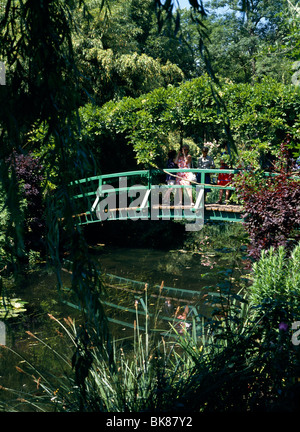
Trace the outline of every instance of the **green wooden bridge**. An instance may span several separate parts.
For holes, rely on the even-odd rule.
[[[213,179],[217,179],[219,173],[228,173],[233,175],[241,171],[232,169],[171,169],[167,170],[150,169],[135,171],[121,172],[90,177],[74,181],[71,185],[73,189],[73,197],[76,209],[74,216],[77,224],[84,225],[99,222],[119,220],[171,220],[182,220],[196,224],[200,222],[215,221],[241,222],[243,209],[241,205],[221,204],[211,204],[205,202],[206,191],[214,189],[234,190],[235,188],[229,184],[225,186],[220,186],[215,183],[205,184],[205,175],[210,174]],[[171,174],[175,180],[182,171],[197,174],[198,181],[192,180],[189,185],[165,185],[166,174]],[[187,189],[191,189],[194,202],[192,206],[187,196]]]

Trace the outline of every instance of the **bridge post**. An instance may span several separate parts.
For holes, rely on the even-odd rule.
[[[148,171],[148,176],[147,174],[148,178],[148,189],[152,190],[151,189],[152,183],[152,171],[151,167]]]
[[[102,188],[102,176],[99,176],[98,181],[98,187],[96,193],[96,198],[92,206],[91,205],[91,210],[93,213],[96,209],[98,205],[101,192]]]
[[[118,196],[119,198],[119,206],[118,204],[119,210],[119,219],[122,220],[127,220],[128,216],[128,212],[127,209],[128,205],[127,200],[127,177],[119,177],[119,189],[121,189]],[[124,190],[122,189],[126,189],[126,191]]]

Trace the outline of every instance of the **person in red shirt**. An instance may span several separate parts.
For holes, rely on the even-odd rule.
[[[218,176],[217,184],[221,186],[225,186],[229,184],[232,178],[232,175],[229,173],[220,173]],[[220,162],[220,169],[229,169],[228,165],[225,163],[224,159],[221,159]],[[217,203],[221,205],[222,201],[224,189],[220,189],[219,194],[219,199]],[[229,190],[225,190],[225,202],[228,202],[230,195],[231,191]]]

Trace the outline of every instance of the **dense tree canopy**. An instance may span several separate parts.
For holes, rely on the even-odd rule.
[[[262,79],[265,75],[286,83],[291,83],[292,62],[298,59],[299,41],[299,32],[295,29],[299,27],[299,11],[298,16],[292,3],[284,0],[268,2],[260,0],[245,3],[237,0],[229,2],[225,0],[213,0],[205,3],[207,15],[204,21],[206,26],[209,39],[208,46],[212,66],[215,72],[223,77],[229,78],[235,82],[252,82]],[[183,26],[185,33],[191,41],[197,61],[201,66],[201,58],[199,54],[196,28],[189,18],[189,12],[184,12]]]
[[[137,97],[159,87],[182,82],[184,75],[181,65],[185,65],[184,55],[179,52],[181,45],[170,30],[168,35],[164,36],[159,34],[155,22],[156,17],[152,0],[144,2],[137,0],[127,1],[121,0],[117,2],[109,1],[109,13],[106,9],[100,13],[94,2],[86,2],[92,4],[89,10],[90,15],[84,19],[80,16],[80,32],[73,33],[73,39],[78,66],[86,79],[85,86],[91,96],[98,105],[112,99],[127,96]]]
[[[182,139],[189,139],[194,157],[199,155],[201,147],[205,141],[215,141],[220,153],[228,150],[228,139],[224,126],[229,118],[231,129],[231,133],[239,151],[238,157],[232,153],[232,164],[238,166],[243,158],[245,162],[257,165],[261,156],[269,152],[277,156],[280,151],[280,144],[289,133],[292,138],[291,145],[296,151],[300,136],[298,119],[300,114],[299,91],[294,86],[287,86],[271,79],[265,79],[256,85],[227,83],[222,85],[222,96],[226,109],[217,106],[217,102],[211,91],[211,82],[208,76],[204,76],[176,87],[161,88],[135,99],[126,98],[119,102],[111,102],[99,108],[89,104],[80,109],[83,125],[83,139],[90,144],[101,165],[101,169],[106,172],[124,170],[128,166],[135,167],[134,161],[130,162],[125,157],[133,150],[139,166],[150,164],[164,166],[167,153],[170,148],[178,148]]]
[[[99,170],[106,172],[134,167],[138,164],[163,164],[167,150],[185,139],[192,140],[195,157],[204,141],[215,141],[224,149],[227,143],[242,152],[245,159],[258,159],[262,152],[274,152],[287,133],[293,137],[293,146],[297,151],[299,138],[299,108],[297,102],[297,86],[291,86],[292,64],[297,58],[298,42],[295,24],[299,18],[291,3],[281,12],[286,0],[274,1],[238,2],[212,1],[206,4],[207,10],[193,8],[175,11],[170,2],[164,9],[157,9],[159,2],[134,0],[106,1],[88,1],[62,5],[58,2],[49,5],[49,18],[43,18],[43,8],[30,9],[29,3],[22,6],[17,3],[3,14],[7,27],[3,34],[2,55],[15,73],[7,76],[9,86],[2,87],[10,104],[2,107],[2,117],[9,127],[2,127],[3,143],[13,142],[13,148],[19,141],[19,149],[24,146],[46,161],[51,168],[48,172],[48,182],[57,184],[58,178],[54,172],[60,170],[58,163],[60,150],[72,163],[75,154],[87,156],[78,160],[79,176]],[[54,25],[53,13],[57,7],[58,26],[65,26],[58,39],[48,39],[49,27]],[[54,143],[62,133],[73,135],[69,148]],[[14,33],[8,29],[20,29],[21,38],[14,38]],[[76,108],[80,108],[80,128],[76,119]],[[39,25],[31,30],[30,23],[39,19]],[[18,47],[20,57],[14,57],[14,44]],[[26,35],[24,24],[27,19],[30,39]],[[28,56],[22,55],[22,49],[29,52]],[[67,113],[64,119],[58,112]]]

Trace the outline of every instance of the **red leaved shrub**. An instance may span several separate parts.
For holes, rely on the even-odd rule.
[[[265,177],[263,173],[257,174],[253,172],[239,173],[235,183],[238,195],[244,202],[244,223],[250,238],[249,255],[256,260],[260,258],[261,251],[269,249],[272,245],[275,249],[282,244],[289,251],[300,238],[300,180],[292,177],[282,172],[278,175]]]

